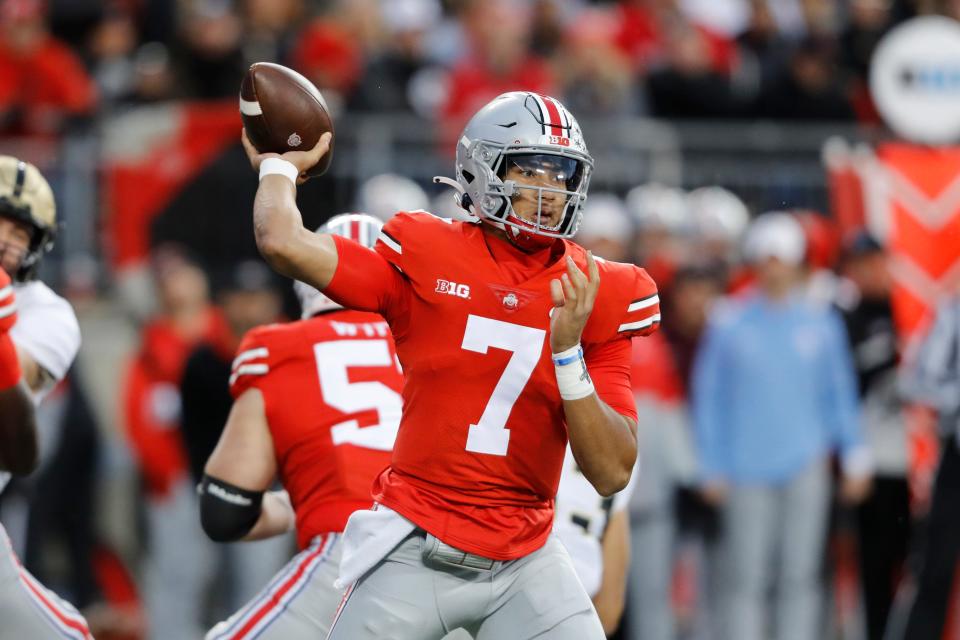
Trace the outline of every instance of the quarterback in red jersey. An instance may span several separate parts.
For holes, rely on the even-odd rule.
[[[221,439],[207,463],[201,488],[201,520],[206,532],[215,540],[258,539],[284,533],[295,526],[300,552],[254,600],[208,633],[207,640],[323,638],[343,593],[333,586],[341,553],[340,536],[352,511],[371,508],[370,484],[388,464],[401,416],[402,375],[387,323],[377,314],[346,310],[313,288],[299,282],[294,285],[303,309],[303,321],[259,327],[245,335],[233,364],[230,386],[235,402]],[[369,215],[347,214],[333,217],[321,230],[372,246],[383,223]],[[265,492],[278,477],[286,491]]]
[[[262,176],[253,212],[259,250],[276,270],[310,283],[347,307],[382,313],[391,327],[404,373],[403,414],[391,464],[374,482],[375,511],[354,513],[346,530],[340,582],[351,585],[329,638],[440,638],[448,629],[463,626],[478,638],[604,638],[601,625],[562,545],[550,535],[556,493],[567,440],[585,477],[604,496],[625,488],[636,458],[636,415],[630,384],[631,338],[654,331],[660,320],[656,286],[641,268],[597,259],[569,240],[577,231],[593,165],[576,120],[556,99],[524,91],[500,95],[470,119],[457,145],[457,182],[461,205],[480,219],[477,223],[452,222],[422,212],[400,213],[384,226],[374,255],[341,237],[309,234],[296,207],[294,180],[317,162],[330,145],[327,136],[310,152],[259,155],[245,138],[248,155]]]

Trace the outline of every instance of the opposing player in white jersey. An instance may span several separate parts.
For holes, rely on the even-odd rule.
[[[556,516],[553,530],[567,549],[581,582],[593,601],[605,633],[609,635],[616,631],[624,610],[630,553],[630,534],[627,507],[639,474],[634,472],[627,487],[614,495],[606,497],[600,496],[581,471],[568,445],[555,504]]]
[[[34,277],[41,256],[52,247],[56,228],[56,218],[53,194],[47,182],[34,166],[9,156],[0,156],[0,267],[14,279],[12,284],[0,285],[0,315],[7,313],[8,319],[16,313],[16,322],[6,331],[15,350],[24,385],[34,404],[39,404],[45,394],[65,376],[79,349],[81,332],[71,305]],[[0,639],[41,638],[92,638],[85,620],[74,608],[37,582],[21,565],[14,553],[5,531],[0,524]],[[31,450],[29,444],[15,455],[33,458],[28,460],[4,461],[8,471],[27,472],[36,464],[36,442]],[[0,492],[9,480],[9,475],[0,470]],[[15,296],[15,302],[4,307],[4,300],[10,300],[9,291]]]

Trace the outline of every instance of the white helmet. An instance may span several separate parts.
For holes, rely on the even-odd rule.
[[[506,231],[511,241],[518,246],[535,248],[548,244],[557,238],[572,238],[577,232],[594,162],[588,152],[578,122],[557,99],[530,92],[511,92],[500,95],[478,111],[467,124],[456,147],[456,179],[460,189],[462,206],[473,214]],[[562,185],[555,187],[521,185],[504,178],[510,162],[525,170],[540,172],[546,167],[564,179]],[[567,198],[559,224],[551,227],[541,222],[543,196],[544,192],[558,193]],[[538,199],[537,218],[533,221],[524,220],[513,209],[512,198],[524,189],[532,190]],[[435,181],[453,184],[448,180],[440,178]]]
[[[331,218],[323,225],[317,229],[317,233],[327,233],[333,235],[339,235],[355,241],[372,250],[384,223],[373,216],[361,213],[349,213],[338,215]],[[343,307],[315,288],[301,281],[295,281],[293,286],[301,306],[301,319],[307,319],[319,313],[342,308]]]
[[[385,173],[371,177],[363,183],[358,192],[358,209],[383,221],[389,220],[397,211],[412,211],[424,209],[429,205],[428,197],[422,188],[411,179],[390,173]]]
[[[0,217],[6,217],[29,226],[31,233],[31,241],[15,272],[10,274],[12,278],[18,281],[25,281],[32,277],[43,254],[52,249],[57,229],[54,195],[47,181],[36,167],[31,164],[10,156],[0,156]]]
[[[584,217],[577,238],[586,241],[597,239],[607,239],[626,244],[630,243],[634,228],[622,199],[611,193],[597,193],[590,197],[585,206]]]
[[[689,225],[687,203],[685,195],[681,189],[670,187],[657,183],[647,183],[635,187],[629,191],[626,197],[627,208],[633,216],[638,226],[642,229],[661,229],[674,233],[684,233]]]
[[[692,190],[687,197],[687,202],[697,234],[704,238],[735,242],[742,236],[750,220],[749,209],[739,197],[727,189],[717,186],[708,186]]]

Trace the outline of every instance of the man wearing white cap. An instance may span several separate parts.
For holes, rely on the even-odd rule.
[[[744,249],[757,277],[755,290],[742,298],[721,303],[710,318],[693,375],[692,405],[705,497],[721,507],[723,517],[724,593],[719,595],[726,627],[720,637],[741,639],[812,640],[819,637],[821,586],[819,574],[825,540],[830,492],[829,455],[836,449],[841,455],[844,497],[851,502],[862,498],[868,489],[871,465],[861,431],[856,382],[842,321],[834,310],[810,301],[799,288],[805,245],[802,229],[791,215],[777,212],[761,216],[748,230]],[[775,584],[775,602],[767,603],[768,585]]]

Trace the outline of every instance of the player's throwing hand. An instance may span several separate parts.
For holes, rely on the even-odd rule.
[[[599,288],[600,274],[591,251],[587,255],[589,278],[581,271],[570,256],[566,258],[567,273],[562,275],[560,279],[550,280],[551,296],[555,307],[551,315],[550,342],[553,353],[559,353],[579,345],[582,332],[592,311]]]
[[[249,139],[244,128],[241,137],[242,143],[252,167],[255,171],[259,171],[261,163],[268,158],[276,158],[284,160],[294,165],[300,174],[296,183],[301,184],[307,180],[306,172],[315,166],[329,150],[332,136],[329,132],[322,135],[315,146],[307,151],[290,151],[282,154],[272,153],[260,153],[253,145]]]

